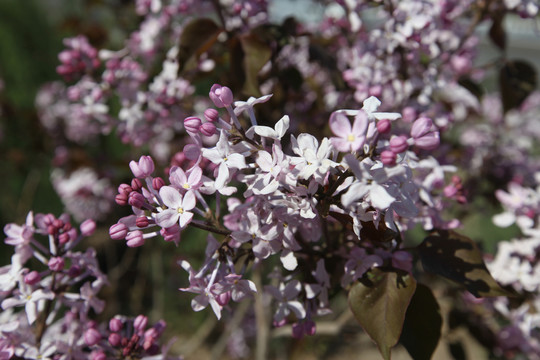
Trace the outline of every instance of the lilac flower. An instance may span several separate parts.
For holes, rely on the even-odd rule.
[[[213,163],[219,165],[217,169],[217,176],[215,182],[215,188],[220,189],[224,187],[229,178],[230,173],[229,168],[242,169],[246,167],[245,158],[241,154],[234,152],[229,143],[225,131],[221,131],[220,137],[215,147],[210,149],[203,148],[202,155]]]
[[[190,211],[196,206],[196,199],[193,191],[191,190],[187,192],[183,197],[178,190],[170,186],[164,186],[160,189],[159,194],[164,204],[168,207],[156,215],[156,223],[160,226],[166,228],[171,227],[177,223],[183,228],[189,224],[194,214]]]
[[[331,168],[337,166],[335,162],[329,159],[332,148],[330,142],[327,138],[323,139],[320,146],[316,138],[309,134],[303,133],[299,135],[297,140],[294,136],[291,136],[291,140],[293,151],[300,157],[292,158],[291,163],[298,172],[298,177],[304,179],[308,179],[313,176],[313,177],[318,183],[322,184],[326,175]]]
[[[39,289],[33,290],[31,286],[26,285],[23,281],[19,281],[19,290],[13,294],[15,296],[4,299],[1,304],[2,309],[5,310],[15,306],[25,306],[25,310],[29,324],[33,324],[37,317],[39,304],[46,300],[51,300],[55,298],[55,295],[49,290]]]
[[[306,315],[306,311],[300,301],[296,300],[302,289],[301,283],[297,280],[292,280],[287,283],[280,283],[279,288],[269,285],[265,286],[265,291],[274,297],[277,302],[277,309],[274,315],[274,322],[279,323],[287,317],[292,311],[298,320],[304,319]]]
[[[179,189],[190,190],[197,190],[202,183],[202,171],[200,167],[196,166],[188,170],[187,174],[179,167],[173,166],[170,171],[169,179],[172,185]]]
[[[362,148],[366,139],[366,133],[368,125],[368,119],[366,113],[360,110],[356,116],[352,127],[347,117],[341,113],[336,113],[329,119],[329,124],[332,131],[336,136],[330,139],[334,148],[341,152],[356,152]]]

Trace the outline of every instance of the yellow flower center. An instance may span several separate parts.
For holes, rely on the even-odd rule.
[[[181,207],[180,206],[177,210],[177,211],[179,214],[183,214],[184,213],[184,209]]]
[[[349,134],[347,138],[348,141],[350,142],[354,142],[355,138],[356,137],[352,134]]]

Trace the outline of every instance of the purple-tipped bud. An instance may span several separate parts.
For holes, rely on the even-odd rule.
[[[437,132],[433,132],[421,137],[414,140],[414,144],[419,148],[426,150],[433,150],[437,148],[439,146],[440,142],[439,133]]]
[[[157,177],[152,179],[152,185],[153,189],[157,190],[158,191],[165,185],[165,181],[160,177]]]
[[[128,200],[128,204],[136,208],[141,209],[144,205],[146,201],[146,200],[142,194],[134,191],[129,194]]]
[[[126,240],[126,245],[129,247],[138,247],[144,245],[145,241],[142,231],[137,230],[128,233],[125,238]]]
[[[109,234],[112,239],[115,240],[120,240],[125,239],[126,236],[128,232],[128,228],[125,224],[121,223],[117,223],[117,224],[112,225],[109,230]]]
[[[113,332],[118,332],[122,329],[123,325],[123,321],[118,318],[112,318],[109,322],[109,329]]]
[[[118,186],[118,193],[121,194],[128,194],[133,190],[132,186],[131,186],[127,184],[122,184]],[[140,180],[139,181],[140,183]]]
[[[396,154],[401,153],[408,149],[409,146],[407,142],[407,138],[406,137],[401,135],[402,136],[395,136],[390,139],[390,150]]]
[[[196,117],[188,117],[184,119],[184,125],[185,129],[190,135],[194,135],[198,134],[199,130],[200,127],[202,122],[200,118]]]
[[[210,122],[214,122],[218,121],[219,117],[219,113],[216,109],[210,108],[209,108],[204,111],[204,116],[206,120]]]
[[[153,160],[150,156],[146,156],[142,155],[137,163],[132,160],[129,164],[131,170],[135,177],[142,178],[146,177],[151,175],[154,170],[154,164]]]
[[[37,283],[41,280],[41,277],[38,271],[32,271],[30,272],[24,276],[24,282],[29,285],[33,285]]]
[[[210,99],[214,102],[215,106],[221,108],[229,106],[233,103],[233,96],[232,92],[228,87],[219,85],[220,84],[214,84],[211,89],[209,95]]]
[[[149,221],[147,217],[145,216],[138,216],[136,220],[136,226],[140,228],[144,228],[148,227],[149,223]]]
[[[127,205],[128,203],[128,193],[120,193],[115,196],[115,201],[118,205],[123,206]]]
[[[214,135],[216,133],[216,129],[215,125],[211,122],[206,122],[200,126],[200,130],[202,134],[209,137]]]
[[[63,233],[58,236],[59,245],[63,245],[70,241],[70,237],[69,233]]]
[[[390,150],[385,150],[381,153],[380,158],[382,163],[386,166],[392,166],[396,164],[397,157],[396,153]]]
[[[377,129],[380,134],[385,134],[390,132],[391,128],[391,121],[388,119],[383,119],[379,121],[378,121],[376,125]]]
[[[229,302],[231,298],[231,293],[228,291],[218,295],[216,298],[217,303],[221,306],[226,306]]]
[[[146,316],[142,315],[138,315],[134,320],[133,324],[134,328],[137,332],[143,332],[146,327],[148,322],[148,318]]]
[[[90,353],[90,360],[106,360],[107,358],[107,357],[103,350],[95,350]]]
[[[108,338],[109,343],[113,346],[116,347],[120,345],[122,340],[122,337],[117,333],[111,333]]]
[[[421,117],[413,123],[411,130],[411,137],[415,139],[417,139],[424,136],[431,131],[431,129],[433,125],[433,123],[431,119],[426,117]]]
[[[417,118],[417,114],[416,110],[412,107],[405,107],[402,111],[402,119],[407,123],[411,123]]]
[[[137,178],[133,178],[131,182],[131,187],[133,191],[139,191],[142,187],[143,186],[141,180]]]
[[[84,339],[86,344],[90,346],[96,345],[101,339],[101,335],[97,329],[93,328],[89,328],[84,334]]]
[[[52,271],[58,272],[63,270],[65,265],[65,262],[63,258],[61,257],[53,257],[49,259],[48,264],[49,269]]]
[[[96,228],[96,222],[91,219],[86,219],[80,226],[80,230],[82,235],[85,236],[91,236],[94,232]]]

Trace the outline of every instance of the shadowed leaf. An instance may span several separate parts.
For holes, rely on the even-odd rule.
[[[418,247],[420,257],[425,271],[437,274],[464,285],[468,291],[472,293],[475,297],[498,296],[508,296],[513,295],[499,286],[490,274],[483,261],[482,254],[475,243],[470,238],[461,235],[453,231],[440,230],[435,233],[427,237]]]
[[[441,334],[442,319],[439,306],[430,289],[426,286],[422,284],[418,284],[407,310],[402,333],[400,338],[400,342],[407,350],[413,359],[418,360],[430,360],[439,342]]]
[[[537,76],[535,68],[528,62],[521,60],[507,61],[499,72],[499,81],[504,111],[506,112],[511,109],[519,107],[523,102],[536,87],[537,81]]]
[[[358,322],[377,345],[384,359],[390,359],[391,348],[396,344],[400,337],[407,308],[416,288],[416,280],[410,275],[403,275],[393,272],[386,272],[374,268],[370,273],[369,280],[355,283],[351,289],[348,296],[349,306]]]
[[[187,24],[180,37],[179,44],[178,60],[181,69],[183,69],[189,59],[196,54],[200,55],[209,49],[217,39],[222,30],[213,20],[204,18],[196,19]]]
[[[503,26],[503,22],[505,13],[504,12],[500,12],[493,15],[493,21],[489,31],[489,36],[493,43],[502,50],[505,50],[506,46],[506,33]]]
[[[272,53],[271,48],[261,38],[253,34],[240,37],[240,40],[244,54],[244,60],[243,60],[245,76],[245,81],[243,89],[245,93],[253,94],[255,96],[261,96],[259,86],[258,75],[263,66],[269,61]]]

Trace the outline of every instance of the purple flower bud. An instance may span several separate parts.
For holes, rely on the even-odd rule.
[[[106,360],[106,355],[103,350],[95,350],[90,353],[90,360]]]
[[[384,134],[389,133],[391,129],[391,121],[388,119],[383,119],[379,121],[378,121],[376,125],[377,129],[379,133]]]
[[[218,121],[219,117],[219,113],[216,109],[210,108],[209,108],[204,111],[204,116],[206,120],[210,122],[214,122]]]
[[[231,298],[231,293],[228,291],[218,295],[216,298],[217,303],[221,306],[226,306],[229,302]]]
[[[126,238],[126,245],[129,247],[138,247],[144,245],[145,241],[142,231],[136,230],[131,232],[130,232],[126,235],[125,240]]]
[[[121,343],[122,337],[117,333],[111,333],[108,338],[109,343],[113,346],[115,347],[120,345]]]
[[[125,238],[128,232],[128,227],[123,223],[119,223],[112,225],[109,230],[109,234],[112,240],[121,240]]]
[[[142,155],[137,163],[132,160],[129,164],[131,170],[135,177],[139,178],[143,178],[151,175],[154,170],[154,164],[153,160],[150,156],[146,156]]]
[[[134,191],[129,194],[128,200],[128,204],[136,208],[141,209],[144,205],[146,201],[146,200],[142,194]]]
[[[185,129],[188,133],[188,134],[192,136],[198,134],[200,126],[201,126],[201,119],[197,117],[188,117],[184,119],[184,125]]]
[[[68,273],[69,277],[74,278],[78,277],[82,272],[80,267],[77,265],[72,265],[68,271]]]
[[[233,96],[232,92],[228,87],[219,85],[220,84],[214,84],[211,89],[209,95],[210,99],[214,102],[215,106],[221,108],[229,106],[233,103]]]
[[[411,123],[416,119],[417,115],[417,114],[416,110],[412,107],[405,107],[402,111],[402,119],[407,123]]]
[[[138,216],[136,220],[136,226],[140,228],[144,228],[148,227],[149,223],[149,221],[147,217],[145,216]]]
[[[440,142],[439,133],[437,132],[433,132],[421,137],[414,140],[414,144],[419,148],[426,150],[433,150],[437,148],[439,146]]]
[[[122,329],[123,325],[123,323],[121,319],[114,317],[116,318],[112,318],[109,322],[109,329],[113,332],[118,332]]]
[[[176,224],[171,227],[167,228],[163,228],[160,230],[160,234],[162,235],[165,241],[178,243],[180,240],[180,228],[178,224]]]
[[[89,236],[93,234],[96,228],[96,222],[91,219],[86,219],[80,226],[80,230],[82,235],[85,236]]]
[[[146,316],[142,315],[138,315],[134,320],[133,325],[136,331],[139,332],[143,332],[146,327],[148,322],[148,318]]]
[[[33,285],[37,283],[41,280],[41,278],[40,274],[36,271],[32,271],[30,272],[24,276],[24,282],[29,285]]]
[[[411,137],[415,139],[422,137],[428,133],[429,132],[430,132],[433,125],[433,123],[431,119],[426,117],[421,117],[413,123],[411,130]]]
[[[160,177],[157,177],[152,179],[152,185],[153,189],[157,190],[158,191],[165,185],[165,181]]]
[[[63,233],[58,236],[59,244],[62,245],[66,244],[70,240],[70,236],[69,233]]]
[[[128,193],[120,193],[115,196],[115,201],[118,205],[123,206],[127,205],[128,203]]]
[[[385,150],[381,153],[380,158],[382,163],[387,166],[392,166],[396,164],[397,154],[390,150]]]
[[[58,272],[63,270],[65,265],[65,262],[63,258],[61,257],[53,257],[49,259],[48,264],[49,269],[52,271]]]
[[[142,187],[142,183],[140,179],[136,178],[133,178],[131,182],[131,189],[134,191],[139,191]]]
[[[86,344],[90,346],[96,345],[101,339],[101,335],[97,329],[93,328],[89,328],[84,334],[84,339]]]
[[[214,124],[210,122],[206,122],[200,126],[200,130],[202,134],[209,137],[214,135],[216,132],[216,128]]]
[[[408,145],[406,136],[400,135],[402,136],[395,136],[390,139],[390,150],[395,153],[397,154],[403,152],[408,149]]]

